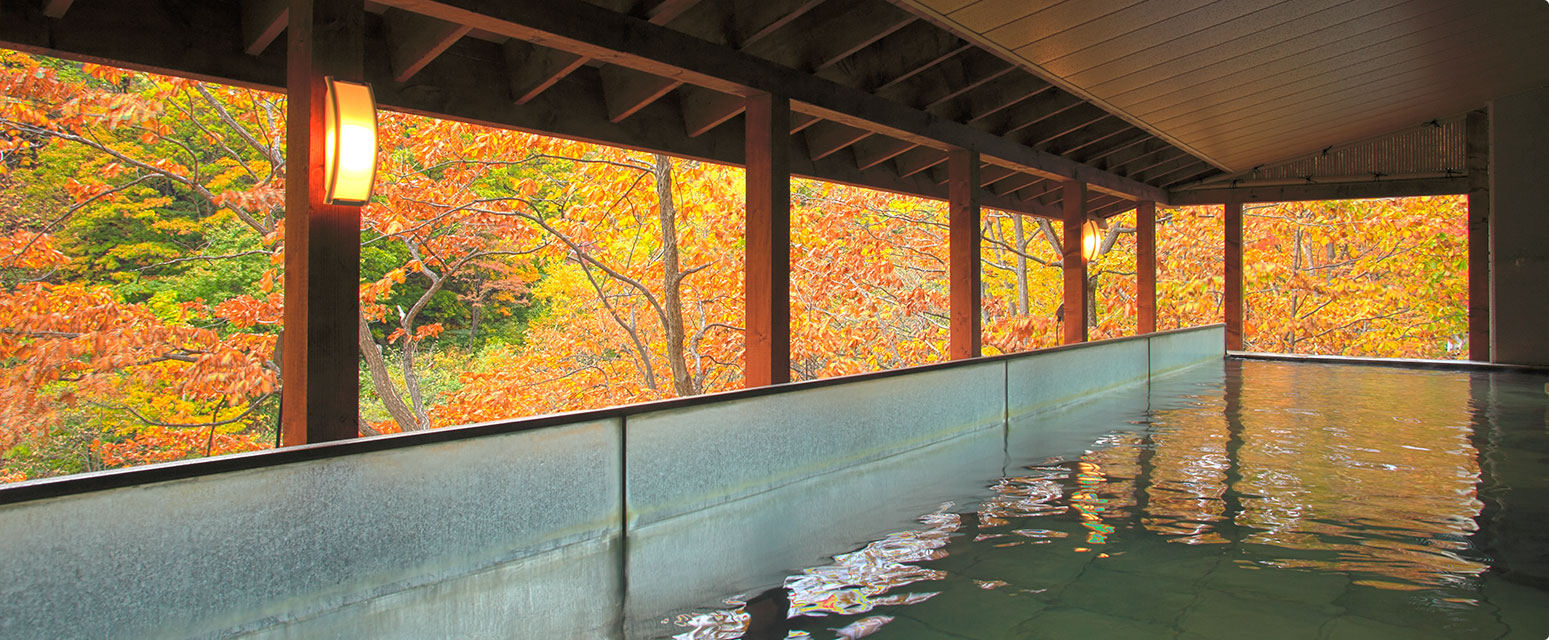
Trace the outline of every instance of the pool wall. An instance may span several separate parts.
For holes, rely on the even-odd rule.
[[[1212,326],[1036,352],[604,410],[287,449],[0,487],[0,570],[8,577],[0,610],[0,637],[613,637],[624,634],[626,620],[655,623],[663,614],[742,587],[731,583],[807,565],[934,508],[932,501],[1002,474],[1006,439],[1045,412],[1197,363],[1222,360],[1224,329]],[[751,514],[765,524],[754,532],[721,530],[716,523],[745,521]],[[855,505],[881,505],[856,513]]]

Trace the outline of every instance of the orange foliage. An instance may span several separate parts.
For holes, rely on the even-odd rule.
[[[363,419],[369,432],[389,433],[734,389],[742,385],[744,204],[740,169],[397,113],[383,113],[378,194],[361,212],[362,251],[392,258],[360,284],[363,382],[380,409]],[[89,424],[91,453],[102,466],[130,465],[263,447],[266,404],[281,387],[274,345],[283,314],[283,157],[283,97],[85,64],[74,68],[17,53],[0,52],[0,124],[11,131],[0,143],[6,153],[69,147],[71,166],[43,201],[61,211],[24,211],[13,191],[0,200],[0,273],[22,274],[0,290],[0,455],[67,422]],[[1247,213],[1248,345],[1261,350],[1445,357],[1460,354],[1462,214],[1455,198],[1253,207]],[[944,203],[798,179],[792,184],[792,378],[811,379],[942,361],[948,340],[947,231]],[[1094,293],[1089,309],[1062,310],[1060,223],[987,210],[983,222],[984,351],[991,355],[1057,345],[1062,320],[1087,315],[1094,340],[1135,332],[1134,213],[1107,220],[1102,251],[1088,271]],[[1219,209],[1187,208],[1160,212],[1158,235],[1159,329],[1219,322],[1222,283]],[[149,229],[182,238],[221,231],[220,221],[236,220],[248,248],[220,256],[189,246],[160,263],[118,246],[113,259],[152,264],[89,283],[64,281],[55,272],[79,263],[59,234],[61,222],[84,211],[143,220]],[[243,284],[208,301],[191,297],[145,298],[146,270],[193,260],[214,265],[246,255],[261,256]],[[481,317],[504,317],[530,311],[517,337],[466,350],[451,348],[454,338],[475,345]],[[0,461],[0,482],[25,477]],[[449,369],[439,389],[427,392],[428,378]],[[177,207],[200,214],[177,219]]]

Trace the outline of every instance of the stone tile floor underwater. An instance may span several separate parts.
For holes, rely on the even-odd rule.
[[[1229,363],[1225,379],[1181,381],[1153,388],[1150,407],[1076,454],[1013,462],[1014,473],[991,482],[984,496],[970,496],[922,517],[920,527],[884,536],[821,566],[794,571],[780,587],[665,620],[661,637],[695,640],[743,638],[1080,638],[1317,639],[1549,638],[1549,596],[1544,544],[1549,525],[1549,397],[1542,390],[1546,377],[1246,361]],[[758,599],[774,598],[788,618],[762,613]]]

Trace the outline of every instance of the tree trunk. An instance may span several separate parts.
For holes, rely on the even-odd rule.
[[[1027,249],[1022,215],[1013,213],[1012,218],[1016,250],[1017,304],[1017,311],[1019,316],[1027,316],[1029,312],[1030,300],[1029,302],[1028,261],[1025,255]]]
[[[685,355],[685,331],[681,305],[680,282],[682,278],[675,225],[676,211],[672,190],[672,160],[664,155],[655,155],[654,171],[662,241],[664,286],[663,293],[664,329],[666,340],[666,353],[673,380],[675,392],[680,396],[696,395],[697,391],[687,366]]]
[[[485,302],[484,279],[480,277],[475,279],[472,288],[475,296],[470,307],[470,325],[467,345],[470,350],[478,350],[478,333],[483,307]]]
[[[427,411],[424,405],[423,396],[419,383],[420,378],[416,369],[416,360],[418,341],[413,336],[412,327],[407,323],[403,324],[404,333],[404,344],[401,356],[401,368],[406,388],[409,394],[418,430],[430,429],[430,422]]]
[[[359,318],[359,350],[367,365],[368,371],[374,387],[384,406],[402,431],[418,431],[418,421],[414,413],[402,400],[395,385],[390,378],[380,347],[372,338],[369,326],[362,314]]]

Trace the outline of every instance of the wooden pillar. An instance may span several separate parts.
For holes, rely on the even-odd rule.
[[[978,191],[980,171],[980,157],[976,151],[958,149],[950,152],[948,160],[949,192],[949,294],[950,301],[949,328],[950,341],[949,354],[951,359],[963,359],[981,356],[981,269],[980,254],[981,236]]]
[[[1492,362],[1490,305],[1491,289],[1490,190],[1489,185],[1489,117],[1487,111],[1481,110],[1466,114],[1466,167],[1468,174],[1468,311],[1469,360]]]
[[[1085,258],[1082,251],[1082,227],[1086,220],[1086,183],[1073,180],[1062,182],[1063,234],[1062,258],[1063,264],[1063,344],[1073,344],[1087,341],[1086,306],[1089,290]]]
[[[360,207],[323,204],[324,76],[354,81],[363,81],[364,9],[359,0],[292,0],[289,5],[287,90],[286,189],[282,417],[283,443],[290,445],[354,438],[358,433],[359,239]]]
[[[1156,217],[1156,203],[1152,201],[1141,201],[1137,203],[1136,216],[1137,246],[1137,334],[1153,333],[1156,329],[1156,249],[1155,245]]]
[[[790,306],[789,283],[790,239],[789,150],[790,112],[788,99],[767,94],[747,97],[745,121],[746,208],[745,263],[745,386],[753,387],[790,382]]]
[[[1225,245],[1224,250],[1224,317],[1226,328],[1226,350],[1241,350],[1243,346],[1244,296],[1242,244],[1242,203],[1229,201],[1224,206]]]

